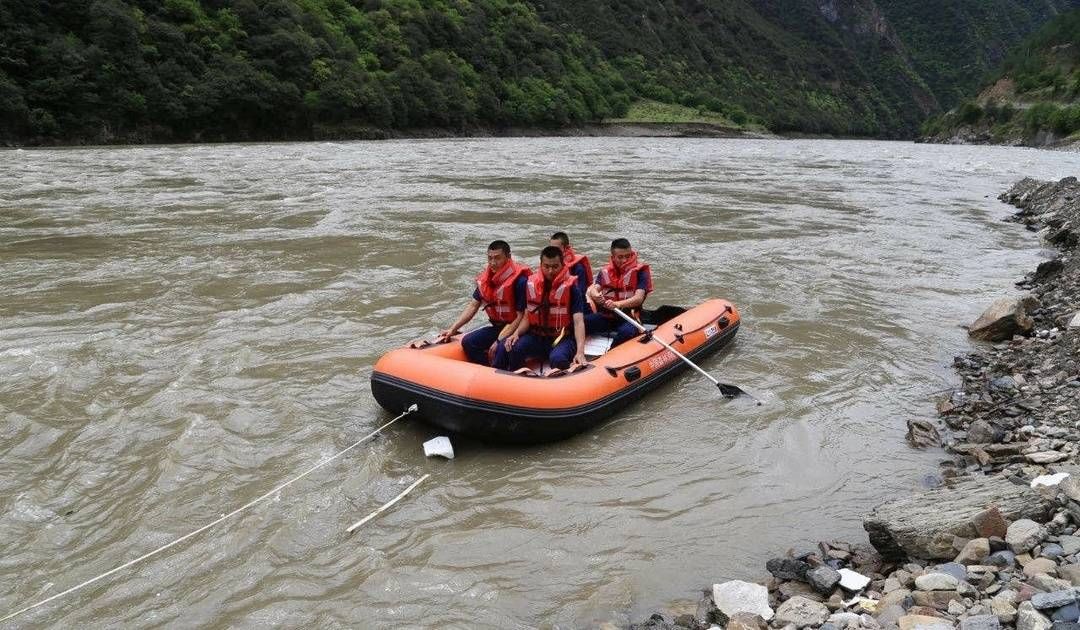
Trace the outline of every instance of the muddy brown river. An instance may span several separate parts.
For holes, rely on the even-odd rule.
[[[553,230],[569,231],[576,247],[599,261],[612,237],[627,236],[653,268],[656,289],[649,304],[692,305],[710,296],[731,299],[742,311],[743,325],[732,347],[703,361],[705,369],[764,398],[762,408],[722,400],[713,386],[688,371],[597,429],[558,444],[505,449],[455,438],[456,460],[425,459],[420,444],[439,432],[409,419],[251,509],[168,551],[3,624],[18,627],[372,627],[574,628],[640,619],[719,580],[761,578],[767,557],[825,538],[865,539],[860,520],[875,503],[919,487],[944,454],[911,450],[904,441],[906,419],[933,415],[933,395],[953,383],[950,358],[970,347],[963,328],[1045,255],[1034,235],[1002,220],[1011,211],[995,197],[1023,175],[1054,179],[1080,172],[1080,155],[1012,148],[935,146],[871,141],[521,138],[0,151],[0,617],[82,582],[208,523],[352,443],[391,418],[369,395],[370,368],[384,351],[449,325],[464,306],[490,239],[505,238],[530,265]],[[349,537],[344,529],[429,472],[432,477],[393,508]]]

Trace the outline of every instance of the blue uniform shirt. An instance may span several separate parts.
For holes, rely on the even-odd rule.
[[[581,291],[583,295],[587,290],[590,285],[591,280],[585,272],[585,267],[583,263],[577,263],[571,267],[570,274],[577,276],[577,281],[576,285]]]
[[[526,307],[527,283],[527,276],[521,275],[515,282],[513,288],[515,309],[518,313],[524,311]],[[472,296],[474,300],[483,302],[478,287],[475,288]]]
[[[576,284],[571,288],[570,311],[571,316],[576,313],[580,313],[585,314],[586,300],[585,302],[584,291]]]

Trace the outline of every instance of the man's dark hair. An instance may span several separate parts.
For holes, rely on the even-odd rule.
[[[511,249],[509,245],[506,241],[500,240],[495,240],[487,246],[488,251],[501,250],[508,258],[511,254]]]
[[[569,246],[570,242],[568,235],[564,232],[560,231],[553,234],[550,238],[550,240],[556,240],[560,241],[563,247]]]
[[[611,249],[631,249],[631,245],[627,238],[618,238],[613,240],[611,244]]]
[[[540,254],[540,258],[556,258],[562,261],[563,259],[563,254],[562,250],[558,247],[549,245],[542,250]]]

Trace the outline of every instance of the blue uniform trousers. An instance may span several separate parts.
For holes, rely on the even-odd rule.
[[[623,320],[616,315],[612,317],[607,317],[600,313],[595,313],[591,314],[586,314],[584,318],[586,331],[586,335],[606,333],[612,331],[617,332],[612,346],[618,345],[640,334],[640,331],[632,324]]]
[[[504,325],[489,325],[469,332],[463,336],[461,342],[469,362],[485,365],[489,365],[488,350],[492,344],[496,341]],[[500,349],[502,344],[499,344]]]
[[[552,368],[565,369],[570,366],[576,353],[576,342],[572,334],[566,334],[558,344],[552,345],[556,338],[527,333],[519,338],[511,351],[505,351],[505,344],[499,344],[493,366],[500,369],[516,370],[524,366],[527,359],[532,358],[546,359],[550,364]]]

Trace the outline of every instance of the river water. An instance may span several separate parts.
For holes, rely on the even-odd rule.
[[[529,264],[553,230],[568,230],[577,249],[600,261],[612,237],[627,236],[653,268],[657,289],[649,303],[691,305],[713,295],[734,301],[745,318],[735,345],[704,362],[705,369],[766,399],[763,407],[727,402],[692,372],[684,374],[598,429],[558,444],[508,450],[457,439],[454,461],[424,459],[420,444],[438,432],[409,420],[238,516],[149,560],[16,618],[16,626],[578,627],[636,619],[722,579],[760,579],[766,558],[826,538],[865,540],[860,520],[876,502],[919,488],[943,454],[911,450],[904,441],[906,419],[933,415],[933,394],[951,385],[950,357],[970,347],[961,327],[1045,256],[1034,235],[1001,220],[1011,211],[995,197],[1023,175],[1055,179],[1080,172],[1080,155],[1000,147],[959,147],[859,141],[560,138],[106,148],[0,151],[0,616],[64,590],[208,523],[355,441],[390,418],[369,395],[370,369],[382,352],[450,324],[466,302],[489,240],[504,237]],[[433,476],[398,505],[351,536],[343,530],[427,472]]]

